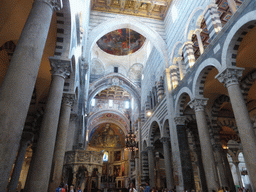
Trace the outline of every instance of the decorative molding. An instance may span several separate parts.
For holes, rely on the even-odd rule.
[[[72,107],[74,103],[75,99],[75,94],[65,93],[64,92],[62,100],[62,104]]]
[[[44,2],[51,6],[55,11],[57,11],[63,8],[63,5],[62,0],[37,0],[43,2]]]
[[[222,83],[224,83],[225,87],[228,87],[235,84],[239,84],[240,78],[241,80],[242,74],[244,69],[243,68],[239,68],[235,67],[236,68],[227,68],[216,76],[215,78],[219,80]]]
[[[201,98],[199,99],[195,99],[189,102],[188,105],[196,111],[203,111],[205,107],[206,106],[209,99],[205,98]]]
[[[50,57],[49,59],[51,67],[51,72],[53,76],[54,76],[54,75],[63,77],[64,79],[68,77],[70,75],[71,71],[71,61],[69,60],[63,60],[57,59],[53,57]]]

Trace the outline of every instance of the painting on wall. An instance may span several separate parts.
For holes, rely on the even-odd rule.
[[[146,38],[140,34],[128,28],[123,28],[110,32],[102,37],[97,41],[97,45],[104,51],[110,54],[116,55],[118,56],[127,55],[135,52],[140,49],[143,45],[145,41]]]
[[[120,165],[114,165],[113,172],[114,176],[117,177],[120,175]]]
[[[121,159],[121,151],[115,151],[114,154],[114,161],[120,161]]]

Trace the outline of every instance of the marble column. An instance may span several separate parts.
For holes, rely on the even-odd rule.
[[[29,107],[34,87],[42,56],[50,25],[53,12],[54,9],[60,8],[61,0],[58,1],[54,0],[35,0],[27,20],[25,24],[13,55],[7,72],[0,88],[0,167],[0,180],[1,192],[6,190],[9,178],[19,145],[23,128]]]
[[[139,172],[140,174],[139,167],[139,156],[137,155],[135,155],[135,169],[136,173],[135,182],[135,188],[138,189],[139,189]]]
[[[208,99],[202,98],[200,99],[195,99],[189,102],[190,107],[194,109],[195,111],[196,118],[199,136],[202,154],[203,165],[204,167],[206,179],[207,183],[208,191],[212,191],[213,190],[217,191],[219,187],[217,180],[216,172],[215,167],[215,163],[212,145],[211,143],[209,131],[206,118],[205,111],[205,107],[207,103]]]
[[[161,138],[161,140],[163,144],[164,157],[165,165],[166,180],[167,188],[169,189],[173,189],[174,187],[174,183],[172,169],[171,161],[170,150],[170,142],[169,138],[165,137]]]
[[[157,94],[158,102],[160,102],[164,96],[164,82],[163,77],[160,77],[160,79],[157,83],[156,85],[157,89]]]
[[[239,168],[239,161],[237,162],[233,162],[234,166],[235,164],[236,172],[237,176],[240,187],[242,187],[243,186],[242,181],[241,174]]]
[[[182,117],[175,117],[174,120],[176,125],[177,131],[178,140],[179,146],[179,152],[181,161],[182,173],[184,189],[195,189],[195,182],[194,177],[192,164],[191,159],[190,150],[188,140],[185,123],[185,118],[184,116]]]
[[[183,53],[184,57],[185,69],[187,73],[194,64],[195,62],[195,57],[193,47],[193,42],[189,41],[187,43],[186,41],[183,47]]]
[[[148,156],[147,151],[142,151],[141,154],[142,161],[141,162],[142,165],[140,166],[142,167],[141,174],[141,183],[144,184],[147,182],[148,178]]]
[[[33,137],[33,134],[31,133],[23,133],[22,138],[20,142],[20,146],[18,152],[15,162],[15,164],[11,178],[10,182],[8,186],[8,192],[16,192],[16,190],[19,180],[20,175],[22,168],[22,167],[26,152],[26,150]]]
[[[177,59],[178,67],[179,67],[180,79],[181,81],[183,79],[186,73],[183,66],[183,62],[184,62],[182,57],[178,57]]]
[[[50,181],[49,187],[48,191],[51,192],[55,190],[59,185],[61,182],[62,173],[64,160],[66,145],[66,143],[68,135],[69,124],[71,111],[71,108],[74,102],[75,98],[75,94],[70,94],[64,93],[63,96],[61,110],[59,121],[55,146],[52,164],[52,178]]]
[[[237,10],[236,6],[236,2],[233,0],[227,0],[229,7],[233,15],[234,13],[235,15],[236,10]]]
[[[201,34],[202,29],[197,29],[196,28],[195,33],[197,37],[199,47],[200,53],[201,54],[203,54],[204,50],[204,47],[201,37],[200,33]]]
[[[180,80],[179,75],[178,71],[179,73],[179,69],[177,65],[173,65],[169,67],[171,74],[171,80],[173,89],[175,89],[178,85],[178,84]]]
[[[239,134],[243,148],[244,156],[247,168],[251,182],[253,191],[256,191],[256,138],[255,134],[249,113],[244,100],[239,84],[239,79],[242,77],[243,69],[234,67],[232,68],[228,68],[224,70],[219,74],[216,77],[220,82],[225,84],[225,87],[227,87],[233,111],[238,128]]]
[[[50,59],[52,70],[51,69],[52,77],[52,81],[50,87],[45,113],[43,118],[38,141],[37,146],[36,153],[34,154],[35,162],[32,167],[30,176],[27,180],[25,188],[25,191],[31,192],[34,191],[41,192],[45,192],[48,190],[48,186],[50,174],[51,169],[50,169],[52,162],[54,149],[59,117],[63,91],[65,78],[69,76],[70,70],[70,60],[60,60],[52,58]]]
[[[235,186],[231,170],[230,165],[228,161],[227,154],[227,149],[223,149],[222,152],[222,156],[224,163],[225,171],[226,175],[231,191],[235,191]]]
[[[229,186],[227,180],[225,172],[223,163],[222,158],[222,146],[219,144],[215,144],[214,146],[213,144],[214,151],[215,149],[215,154],[217,166],[217,168],[219,176],[220,186],[223,187],[227,186],[228,187],[232,187],[230,186]]]
[[[155,169],[154,164],[154,147],[152,146],[148,146],[147,149],[148,155],[148,159],[149,175],[149,180],[150,186],[151,188],[155,187],[155,180],[154,167]]]
[[[206,24],[209,34],[210,39],[213,40],[216,36],[222,29],[222,25],[219,14],[218,13],[218,6],[214,3],[209,5],[208,5],[205,13],[204,16]]]
[[[102,190],[101,189],[101,174],[97,174],[98,178],[98,187],[97,185],[98,189]]]

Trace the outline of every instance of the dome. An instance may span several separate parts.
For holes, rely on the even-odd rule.
[[[119,56],[126,55],[133,53],[140,49],[143,45],[145,41],[146,38],[140,34],[128,28],[124,28],[116,30],[115,30],[106,34],[97,41],[97,44],[101,50],[105,51],[105,52],[110,54]]]

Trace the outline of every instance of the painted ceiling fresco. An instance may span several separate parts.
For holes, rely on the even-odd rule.
[[[125,146],[124,139],[124,133],[117,125],[109,123],[104,123],[95,127],[92,131],[89,137],[89,146],[93,147],[106,148],[121,148]]]
[[[104,51],[110,54],[121,56],[122,55],[127,55],[135,52],[140,49],[143,45],[145,41],[146,38],[140,34],[128,28],[122,28],[124,29],[119,29],[111,32],[107,34],[102,37],[97,41],[97,45]]]

